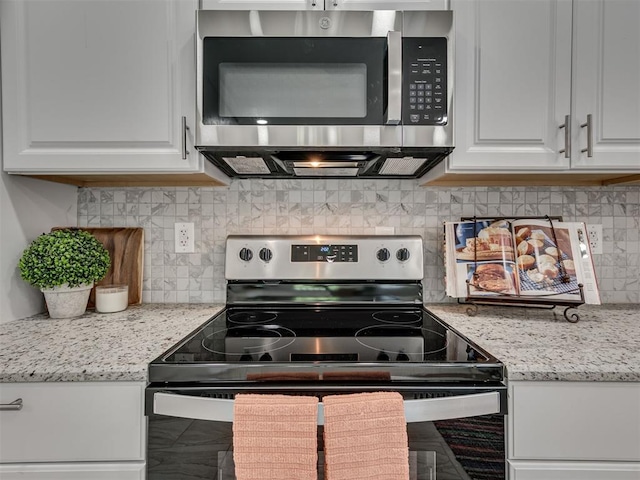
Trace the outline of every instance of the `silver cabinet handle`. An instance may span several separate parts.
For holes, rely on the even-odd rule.
[[[397,125],[401,123],[402,100],[402,39],[401,32],[395,31],[389,31],[387,37],[388,59],[388,96],[387,117],[386,124],[391,125]]]
[[[477,416],[500,413],[500,395],[498,391],[440,398],[404,400],[405,418],[407,423],[442,420]],[[183,418],[225,422],[233,422],[234,400],[202,397],[195,397],[171,393],[158,392],[153,394],[153,413],[163,415]],[[318,425],[324,425],[324,404],[318,403]]]
[[[22,398],[19,398],[8,404],[0,404],[0,411],[12,411],[21,410],[23,407],[23,402]]]
[[[564,124],[560,125],[559,128],[562,129],[564,128],[564,148],[558,151],[560,153],[564,153],[564,158],[570,158],[571,154],[571,132],[570,119],[570,115],[565,115],[565,120]]]
[[[190,152],[187,149],[187,132],[189,129],[186,122],[186,118],[184,115],[182,118],[182,159],[185,160],[187,159],[187,154],[188,156]]]
[[[581,150],[582,153],[587,153],[587,157],[593,157],[593,131],[592,114],[587,114],[587,120],[584,124],[580,124],[581,128],[587,127],[587,148]]]

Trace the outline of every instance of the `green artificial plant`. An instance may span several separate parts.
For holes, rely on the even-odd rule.
[[[19,261],[19,268],[21,276],[24,280],[34,286],[47,289],[67,284],[71,287],[76,287],[82,284],[89,284],[100,280],[105,277],[111,262],[108,251],[96,238],[87,231],[76,229],[62,229],[43,234],[36,238],[23,253]]]

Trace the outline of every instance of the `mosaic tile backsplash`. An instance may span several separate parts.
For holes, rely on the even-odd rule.
[[[230,187],[80,188],[78,202],[78,226],[142,226],[145,230],[143,302],[148,303],[196,303],[225,301],[224,257],[226,235],[234,234],[375,234],[377,226],[394,227],[395,234],[415,234],[423,236],[425,249],[425,277],[423,281],[425,302],[452,301],[445,296],[442,240],[443,222],[457,220],[462,216],[528,216],[543,215],[562,216],[565,221],[580,221],[603,225],[603,254],[594,256],[603,303],[640,303],[640,186],[592,187],[422,187],[414,180],[319,179],[315,180],[233,180]],[[175,222],[193,222],[195,226],[195,254],[174,254],[174,226]]]

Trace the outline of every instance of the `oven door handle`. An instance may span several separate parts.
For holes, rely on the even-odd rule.
[[[486,392],[475,394],[436,398],[409,400],[404,401],[406,423],[412,423],[470,417],[500,413],[500,392]],[[223,422],[233,422],[234,400],[191,396],[172,393],[158,392],[153,395],[153,414],[182,418]],[[319,402],[318,417],[318,425],[324,425],[324,405]]]

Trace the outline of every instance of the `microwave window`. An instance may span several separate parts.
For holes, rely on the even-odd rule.
[[[367,114],[367,65],[363,63],[220,63],[219,68],[219,113],[221,117],[311,118],[364,118]]]

